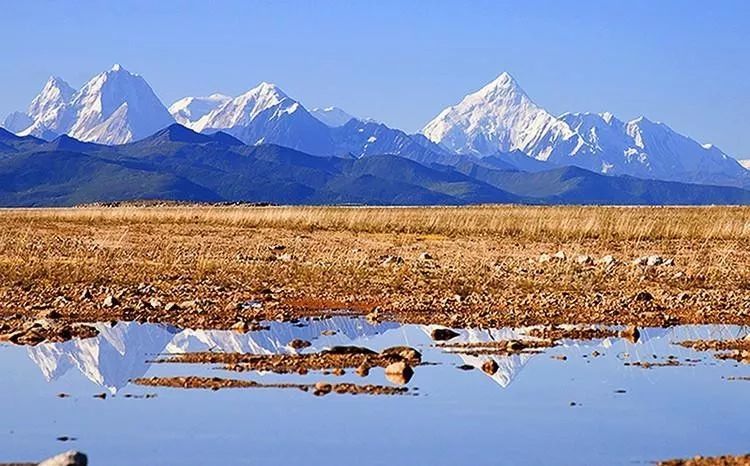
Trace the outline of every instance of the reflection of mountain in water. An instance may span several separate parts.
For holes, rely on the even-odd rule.
[[[460,352],[456,353],[464,363],[480,369],[484,363],[493,359],[498,366],[498,370],[493,374],[488,376],[502,387],[506,388],[534,355],[530,353],[518,353],[510,355],[472,355]],[[513,329],[508,328],[488,330],[473,329],[457,330],[460,335],[449,342],[452,344],[469,343],[473,344],[507,340],[517,340],[529,338],[524,332],[528,329],[522,328]],[[436,326],[422,326],[422,330],[429,335]]]
[[[626,341],[627,345],[636,349],[640,346],[653,347],[662,344],[668,345],[672,342],[687,340],[704,339],[708,340],[737,339],[745,338],[750,332],[750,327],[743,327],[731,325],[697,325],[668,328],[644,328],[640,330],[640,339],[635,343]],[[524,367],[537,353],[517,353],[509,355],[473,355],[457,352],[456,354],[463,362],[476,368],[480,368],[489,360],[493,360],[499,365],[496,373],[488,376],[502,387],[506,388],[520,372]],[[503,340],[521,340],[529,338],[528,332],[532,327],[514,329],[508,328],[492,330],[469,329],[457,330],[459,336],[451,340],[450,344],[471,343],[475,344]],[[561,347],[594,348],[610,348],[617,342],[626,340],[616,337],[612,338],[585,340],[562,339],[559,343]],[[420,326],[428,336],[438,326]]]
[[[307,325],[301,326],[272,322],[269,329],[242,334],[233,331],[207,330],[181,330],[172,326],[160,324],[142,324],[134,322],[120,322],[113,326],[102,322],[94,325],[100,333],[97,337],[60,343],[44,343],[27,349],[31,358],[37,364],[48,381],[56,380],[74,367],[96,384],[106,387],[113,392],[125,386],[129,380],[144,375],[151,365],[148,360],[159,354],[204,351],[237,352],[259,354],[266,354],[290,351],[286,346],[292,339],[303,339],[313,342],[312,350],[335,344],[343,344],[352,340],[377,334],[399,326],[393,322],[373,325],[362,320],[344,317],[335,317],[330,319],[318,321],[306,321]],[[324,330],[337,330],[336,334],[329,337],[320,337]]]

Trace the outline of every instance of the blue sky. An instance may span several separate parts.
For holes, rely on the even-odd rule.
[[[237,95],[264,80],[274,82],[309,108],[335,104],[356,115],[372,117],[411,132],[415,131],[445,107],[507,70],[516,78],[534,101],[556,114],[568,111],[611,111],[623,119],[645,114],[703,142],[712,142],[733,156],[750,158],[750,2],[727,0],[709,2],[684,0],[574,1],[337,1],[58,1],[8,0],[2,3],[0,34],[4,57],[0,64],[0,115],[26,107],[50,74],[60,75],[75,87],[116,62],[145,77],[166,104],[186,95],[204,95],[217,91]]]

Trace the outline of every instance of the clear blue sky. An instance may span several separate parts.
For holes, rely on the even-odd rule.
[[[0,114],[25,108],[50,74],[60,75],[75,87],[116,62],[144,76],[166,104],[186,95],[203,95],[217,91],[236,95],[264,80],[274,82],[309,108],[335,104],[358,116],[369,116],[408,131],[416,131],[440,110],[503,72],[511,72],[536,102],[556,114],[566,111],[611,111],[623,119],[645,114],[703,142],[713,142],[733,156],[750,157],[750,0],[695,1],[658,0],[494,1],[344,1],[96,1],[6,0],[0,14],[0,42],[4,45],[0,68]]]

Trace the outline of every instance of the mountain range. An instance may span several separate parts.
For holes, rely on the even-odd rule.
[[[25,112],[14,112],[5,119],[0,137],[0,177],[6,184],[0,188],[0,202],[4,205],[64,205],[81,202],[153,198],[205,201],[236,200],[290,203],[457,204],[486,202],[672,204],[747,203],[750,171],[713,145],[703,145],[645,117],[625,122],[610,114],[568,113],[556,117],[534,103],[507,72],[438,115],[418,134],[410,134],[375,121],[356,118],[336,106],[309,110],[274,84],[265,82],[236,97],[217,93],[204,97],[184,97],[166,108],[143,78],[117,65],[91,79],[77,91],[59,77],[50,78]]]

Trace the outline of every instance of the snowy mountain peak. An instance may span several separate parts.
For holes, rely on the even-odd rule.
[[[478,91],[477,94],[493,97],[496,95],[504,94],[512,92],[525,95],[525,93],[516,80],[507,72],[502,72],[497,78],[490,82]]]
[[[34,121],[38,121],[42,124],[49,127],[56,126],[57,122],[62,118],[64,107],[74,94],[75,90],[64,80],[55,76],[51,76],[45,84],[41,92],[32,101],[27,111],[27,115]]]
[[[575,134],[567,125],[536,105],[527,95],[509,73],[502,73],[494,80],[477,91],[466,96],[459,103],[444,110],[433,120],[425,126],[422,132],[428,139],[460,154],[489,155],[499,152],[508,152],[518,149],[538,159],[546,160],[553,154],[549,151],[533,151],[542,138],[565,141],[570,150],[579,151],[585,144],[579,140],[574,140]]]
[[[140,76],[129,72],[119,65],[115,65],[111,70],[101,73],[90,80],[72,97],[69,107],[72,123],[64,132],[77,139],[108,144],[120,144],[143,138],[171,124],[174,120],[145,80]]]
[[[224,129],[249,125],[260,113],[277,106],[277,115],[284,113],[293,113],[298,107],[297,102],[289,98],[277,85],[263,81],[257,86],[215,108],[200,118],[192,125],[192,129],[199,131],[211,129]]]
[[[72,88],[63,80],[54,76],[49,79],[39,95],[34,98],[28,110],[29,125],[18,134],[29,134],[48,139],[61,134],[67,134],[72,137],[83,141],[110,144],[120,144],[145,137],[174,122],[172,117],[143,78],[126,70],[120,65],[115,65],[111,69],[93,77],[77,91]],[[16,114],[10,122],[18,126],[25,119]]]

